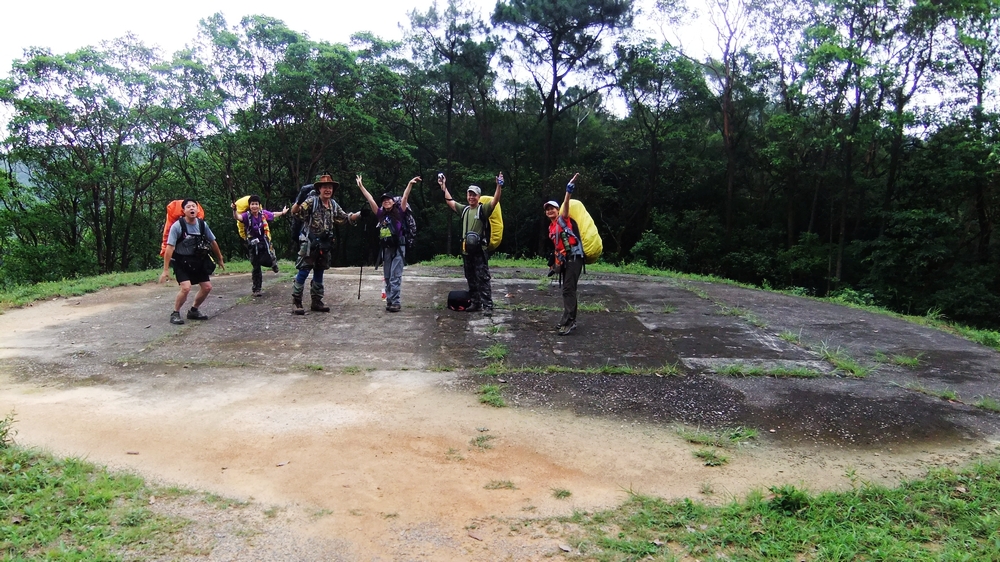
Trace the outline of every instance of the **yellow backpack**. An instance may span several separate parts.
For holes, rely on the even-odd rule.
[[[249,202],[250,194],[241,198],[236,201],[236,210],[237,214],[241,215],[249,210]],[[247,236],[246,227],[243,221],[236,220],[239,234],[242,239],[246,240]],[[267,219],[262,217],[264,233],[269,241],[271,241],[271,237]]]
[[[498,203],[491,214],[488,221],[489,237],[487,248],[488,252],[494,252],[499,246],[502,240],[504,227],[502,213],[500,204]],[[493,197],[484,195],[480,197],[480,204],[486,204],[492,201]]]
[[[603,242],[600,236],[594,220],[581,202],[575,199],[571,199],[569,206],[569,216],[576,222],[579,229],[586,264],[593,264],[599,259],[603,252]]]

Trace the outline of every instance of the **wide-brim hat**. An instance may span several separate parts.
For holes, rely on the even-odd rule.
[[[329,174],[322,174],[314,183],[314,188],[318,190],[320,188],[325,185],[330,185],[335,190],[339,187],[339,183],[333,180]]]

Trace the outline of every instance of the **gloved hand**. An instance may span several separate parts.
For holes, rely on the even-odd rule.
[[[575,189],[575,184],[571,182],[566,185],[566,192],[569,193],[573,193]]]

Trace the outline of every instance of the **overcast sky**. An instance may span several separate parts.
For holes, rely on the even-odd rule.
[[[293,30],[306,33],[311,39],[346,44],[352,34],[359,31],[370,31],[385,39],[401,39],[403,34],[399,24],[409,27],[408,12],[414,9],[426,11],[434,0],[379,0],[316,2],[245,0],[173,0],[146,2],[115,0],[48,0],[3,0],[0,15],[4,23],[0,38],[0,76],[7,76],[13,59],[22,57],[25,49],[32,46],[47,47],[55,53],[64,53],[133,33],[147,45],[160,47],[164,56],[168,57],[196,38],[198,21],[218,12],[222,12],[231,26],[246,15],[261,14],[281,19]],[[488,21],[497,0],[466,0],[467,4],[478,9],[482,18]],[[636,24],[652,35],[662,39],[650,17],[638,18]],[[693,41],[704,41],[704,35],[692,34]],[[640,0],[639,5],[651,5],[653,0]],[[448,0],[439,0],[438,6],[445,7]]]
[[[401,21],[408,27],[408,11],[415,9],[425,11],[433,0],[385,0],[310,2],[247,0],[175,0],[144,2],[113,0],[52,0],[48,1],[4,0],[0,9],[0,17],[5,22],[0,37],[0,75],[7,76],[13,59],[22,57],[25,49],[32,46],[49,47],[54,53],[64,53],[132,33],[148,45],[158,45],[167,57],[195,38],[199,20],[221,11],[230,24],[237,23],[244,15],[263,14],[283,20],[291,29],[308,34],[311,39],[346,43],[352,33],[369,30],[382,38],[398,39],[403,37],[398,25]],[[487,20],[496,0],[467,0],[472,5],[481,6],[481,16]]]

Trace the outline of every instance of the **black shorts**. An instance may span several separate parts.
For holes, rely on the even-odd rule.
[[[209,281],[211,271],[214,271],[214,264],[209,257],[179,256],[175,254],[171,261],[172,261],[175,278],[178,284],[188,281],[193,285],[197,285]]]

